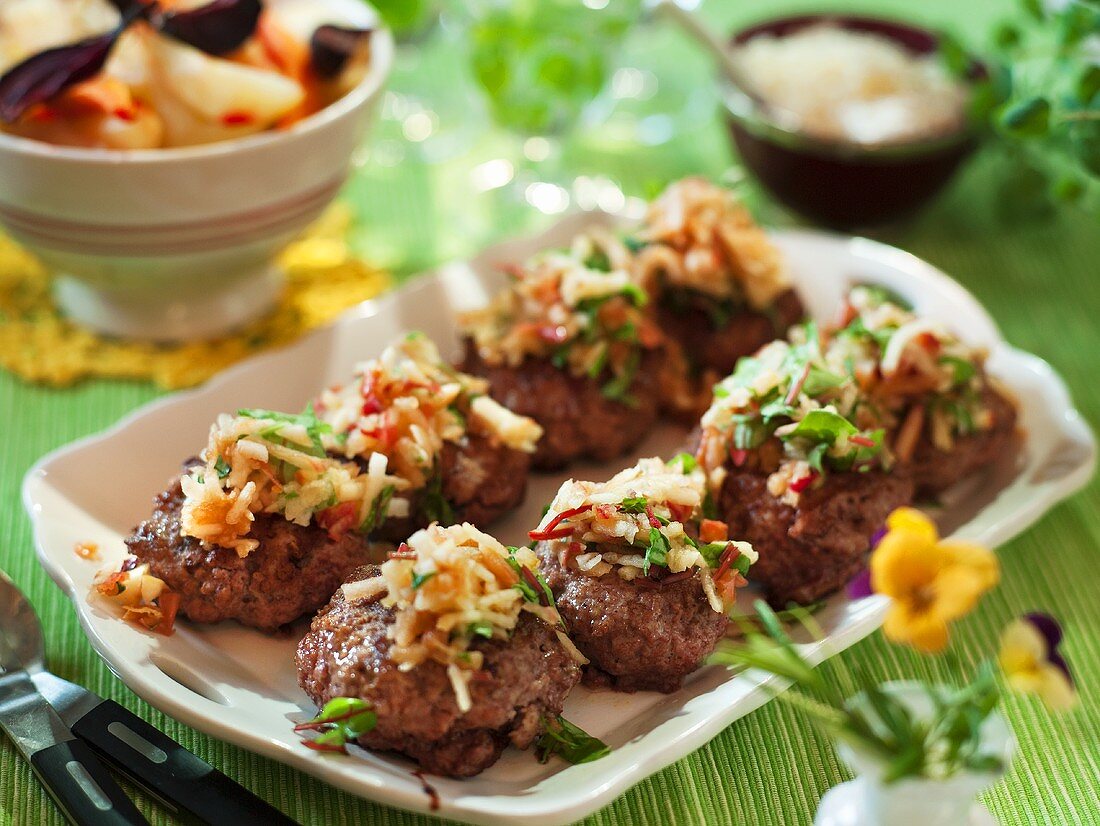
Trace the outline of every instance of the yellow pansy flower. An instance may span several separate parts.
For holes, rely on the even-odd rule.
[[[1045,614],[1031,613],[1008,624],[1002,633],[999,662],[1010,686],[1019,691],[1038,695],[1049,708],[1056,711],[1069,710],[1077,704],[1077,696],[1067,664],[1057,650],[1062,634],[1061,629],[1053,618]]]
[[[887,531],[873,552],[870,563],[871,587],[875,592],[889,596],[893,599],[884,624],[884,633],[893,641],[908,644],[924,652],[939,652],[947,645],[950,624],[974,608],[982,595],[999,581],[999,565],[992,551],[972,543],[939,539],[936,527],[926,516],[913,508],[899,508],[887,520]]]

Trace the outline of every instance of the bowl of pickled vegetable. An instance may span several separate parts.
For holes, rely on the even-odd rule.
[[[370,6],[358,0],[5,0],[0,6],[0,224],[52,268],[58,305],[72,319],[105,334],[166,342],[213,337],[232,330],[271,309],[284,283],[272,262],[279,250],[323,211],[346,180],[354,150],[361,144],[391,68],[394,41]]]

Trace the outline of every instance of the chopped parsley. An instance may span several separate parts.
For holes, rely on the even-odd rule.
[[[454,521],[454,510],[442,492],[442,474],[437,467],[422,492],[419,505],[422,515],[430,522],[437,522],[443,526],[451,525]]]
[[[494,630],[491,623],[484,621],[477,621],[467,625],[466,632],[470,637],[477,636],[489,639],[493,637]]]
[[[667,557],[671,547],[669,540],[657,527],[650,527],[649,539],[642,568],[643,574],[647,575],[652,565],[667,567]]]
[[[386,485],[372,504],[369,512],[359,528],[360,533],[368,534],[381,527],[386,520],[389,505],[396,488],[392,485]]]
[[[518,582],[512,587],[520,592],[526,601],[533,603],[554,607],[555,603],[552,591],[540,573],[525,566],[515,559],[514,553],[519,549],[509,545],[509,557],[507,561],[509,565],[518,576]]]
[[[413,572],[411,579],[411,587],[414,591],[419,589],[426,582],[436,576],[437,572],[435,571],[431,571],[424,574]]]
[[[692,454],[685,452],[680,452],[666,463],[667,467],[674,468],[678,463],[683,474],[688,474],[694,471],[698,464],[696,459]]]

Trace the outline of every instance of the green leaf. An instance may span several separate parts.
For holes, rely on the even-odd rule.
[[[683,474],[688,474],[694,471],[697,466],[697,461],[695,457],[689,453],[685,452],[680,452],[666,463],[668,467],[675,468],[678,464]]]
[[[223,456],[219,456],[215,463],[214,468],[220,480],[226,478],[230,472],[230,467]]]
[[[780,437],[785,441],[796,439],[805,439],[811,442],[833,445],[839,436],[849,436],[856,435],[859,431],[855,426],[840,414],[821,409],[810,411],[796,426],[791,432]]]
[[[615,376],[601,387],[601,394],[606,398],[614,401],[618,401],[630,407],[635,407],[639,402],[629,393],[641,361],[641,354],[636,348],[630,354],[622,370]]]
[[[1007,105],[1000,113],[999,120],[1003,130],[1016,137],[1036,137],[1048,135],[1050,128],[1051,106],[1048,100],[1040,96],[1032,96]]]
[[[359,527],[361,533],[367,534],[381,527],[386,522],[389,505],[395,491],[395,486],[387,485],[380,492],[372,504],[367,516]]]
[[[949,366],[952,370],[953,376],[953,382],[956,387],[967,383],[973,378],[977,371],[975,366],[971,362],[961,358],[952,356],[941,356],[938,360],[940,364]]]
[[[436,468],[423,491],[420,499],[419,508],[425,519],[430,522],[437,522],[445,527],[454,523],[455,517],[453,508],[442,492],[442,473],[440,469]]]
[[[411,587],[413,591],[418,590],[426,582],[436,576],[438,572],[434,571],[423,573],[413,572],[411,579]]]
[[[1073,154],[1091,175],[1100,176],[1100,119],[1082,119],[1072,123],[1069,128],[1069,133]],[[1100,112],[1095,112],[1096,118],[1100,118]]]
[[[493,638],[494,629],[491,623],[484,621],[480,621],[471,623],[467,626],[467,634],[470,636],[480,636],[486,638]]]
[[[544,732],[537,738],[535,745],[536,755],[540,762],[546,762],[555,755],[574,765],[591,762],[607,756],[611,749],[601,740],[587,733],[560,715],[553,718],[543,717]]]
[[[969,52],[959,39],[951,33],[943,32],[939,34],[938,55],[942,64],[953,77],[965,79],[969,74],[972,63],[972,58]]]
[[[640,514],[645,512],[648,505],[648,500],[642,496],[624,498],[619,505],[619,509],[625,513],[636,514]]]
[[[1084,67],[1075,84],[1075,94],[1078,101],[1082,104],[1090,104],[1100,91],[1100,65],[1091,64]]]
[[[668,538],[657,528],[651,527],[643,566],[643,573],[647,575],[652,565],[667,566],[667,555],[671,548]]]

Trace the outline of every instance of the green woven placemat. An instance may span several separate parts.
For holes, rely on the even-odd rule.
[[[1100,825],[1100,711],[1095,683],[1100,676],[1100,602],[1091,576],[1100,566],[1100,486],[1095,482],[1000,551],[1005,579],[974,615],[960,623],[948,655],[922,659],[886,643],[878,633],[841,656],[880,677],[961,681],[993,650],[1002,623],[1027,610],[1041,607],[1058,615],[1066,627],[1065,654],[1077,672],[1082,702],[1077,712],[1054,718],[1029,699],[1008,699],[1004,710],[1019,739],[1019,755],[1007,777],[986,796],[990,808],[1003,824]],[[984,302],[1013,344],[1043,356],[1065,377],[1085,418],[1100,423],[1100,387],[1094,373],[1100,346],[1096,318],[1100,310],[1100,233],[1095,223],[1074,214],[1042,225],[1014,226],[998,217],[994,184],[1014,171],[990,158],[972,164],[943,198],[911,225],[877,235],[925,258],[958,278]],[[212,739],[169,719],[131,694],[94,655],[78,627],[71,607],[37,565],[18,490],[24,472],[44,452],[105,427],[156,394],[145,385],[97,382],[62,391],[30,387],[0,373],[0,421],[5,424],[0,460],[0,564],[30,596],[47,629],[47,654],[53,670],[127,706],[303,823],[425,824],[436,821],[364,802],[289,768]],[[791,710],[773,703],[735,723],[704,748],[643,782],[585,822],[594,826],[617,824],[809,824],[823,791],[847,776],[827,742]],[[346,193],[361,213],[360,246],[382,236],[422,264],[476,242],[447,223],[465,208],[441,174],[409,163],[396,167],[368,164]],[[687,140],[648,151],[645,163],[592,150],[580,160],[618,175],[638,192],[649,183],[691,172],[719,175],[730,160],[720,130],[711,122]],[[7,740],[0,747],[0,824],[62,823],[61,818]],[[912,13],[930,22],[957,22],[972,28],[994,18],[1000,3],[963,4],[937,0]],[[755,2],[737,6],[741,19],[800,4]],[[154,823],[168,822],[164,809],[135,793],[141,807]],[[516,217],[487,215],[485,225],[495,234],[505,233]],[[908,5],[894,0],[879,6],[903,10]],[[718,21],[728,12],[707,10]]]

